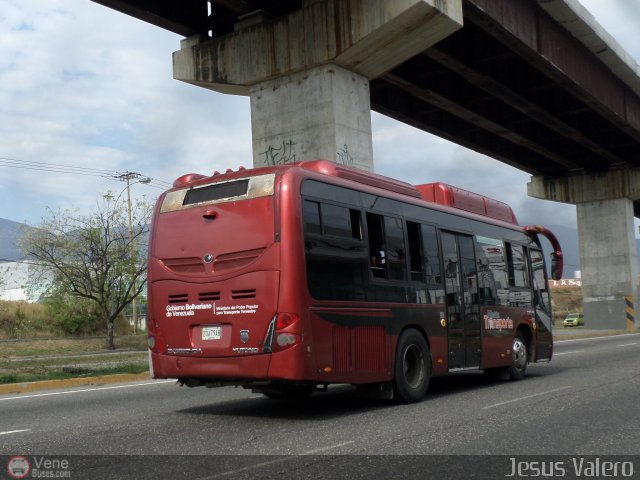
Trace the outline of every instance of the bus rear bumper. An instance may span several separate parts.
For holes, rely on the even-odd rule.
[[[153,378],[200,379],[228,384],[241,384],[247,381],[267,378],[271,358],[271,354],[265,354],[229,357],[218,357],[214,358],[206,357],[182,356],[160,354],[151,352],[151,362],[153,373]]]

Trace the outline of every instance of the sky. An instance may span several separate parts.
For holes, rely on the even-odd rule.
[[[171,53],[179,49],[181,37],[87,0],[2,0],[0,11],[0,199],[0,217],[37,226],[47,214],[47,209],[75,209],[86,214],[96,206],[99,196],[108,191],[121,196],[127,185],[113,176],[133,171],[153,180],[150,184],[134,183],[131,190],[134,197],[146,196],[152,202],[172,180],[188,172],[206,173],[252,165],[249,97],[224,95],[172,79]],[[528,198],[526,191],[529,175],[485,156],[372,112],[374,163],[376,172],[416,184],[442,181],[501,200],[512,206],[521,222],[576,226],[575,206]],[[580,0],[596,19],[639,64],[640,56],[639,26],[640,22],[640,0]],[[55,172],[49,171],[59,165],[74,167]],[[40,169],[25,169],[26,164]]]

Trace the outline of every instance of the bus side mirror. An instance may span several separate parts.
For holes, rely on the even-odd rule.
[[[551,278],[554,280],[560,280],[561,276],[561,274],[559,271],[559,265],[558,258],[556,254],[557,253],[551,253]]]

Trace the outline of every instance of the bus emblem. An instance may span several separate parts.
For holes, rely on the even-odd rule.
[[[240,339],[243,343],[247,343],[249,339],[249,330],[241,330],[240,333]]]

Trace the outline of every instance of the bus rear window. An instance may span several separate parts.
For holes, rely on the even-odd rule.
[[[226,181],[222,180],[200,186],[183,188],[167,192],[163,200],[160,212],[163,213],[206,205],[252,199],[273,195],[275,187],[275,174],[265,174]]]
[[[223,183],[207,185],[207,186],[192,189],[187,191],[183,202],[183,206],[215,201],[222,199],[246,195],[249,183],[248,179],[241,180]]]

